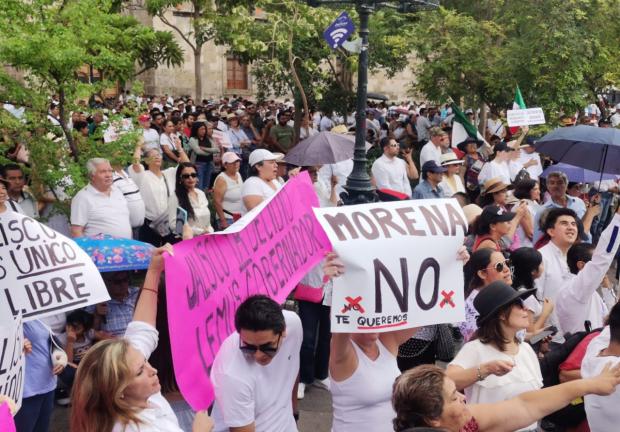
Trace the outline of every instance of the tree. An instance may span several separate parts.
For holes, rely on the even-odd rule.
[[[111,12],[111,0],[4,0],[0,12],[0,64],[10,67],[23,75],[23,79],[17,79],[5,71],[0,71],[0,98],[26,108],[24,118],[17,122],[3,110],[0,122],[3,132],[1,147],[5,150],[17,143],[22,143],[28,146],[33,176],[38,184],[44,184],[50,189],[64,182],[68,193],[72,193],[85,182],[84,161],[94,155],[113,155],[130,145],[122,140],[105,146],[97,136],[87,140],[78,140],[67,126],[68,112],[75,109],[84,110],[85,101],[92,95],[135,76],[137,69],[155,68],[159,63],[178,64],[182,59],[180,48],[166,35],[143,26],[132,17]],[[91,67],[101,72],[103,80],[97,83],[85,83],[79,80],[78,71],[83,66]],[[52,96],[57,101],[60,109],[60,127],[55,127],[46,118]]]
[[[212,22],[215,17],[215,2],[208,0],[146,0],[145,4],[147,12],[151,15],[157,17],[166,25],[176,32],[190,48],[193,54],[194,60],[195,96],[198,100],[202,98],[202,77],[201,73],[202,51],[203,45],[215,37]],[[192,8],[187,12],[190,17],[190,24],[191,30],[187,32],[183,30],[168,19],[165,14],[182,6],[183,5],[188,5]]]

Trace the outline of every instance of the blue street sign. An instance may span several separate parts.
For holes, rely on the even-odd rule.
[[[347,13],[343,11],[329,27],[324,31],[323,36],[331,48],[335,49],[341,46],[354,31],[355,27],[353,22]]]

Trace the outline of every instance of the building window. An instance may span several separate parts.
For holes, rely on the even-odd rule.
[[[229,57],[227,60],[227,89],[248,90],[248,76],[247,65],[240,63],[239,60],[233,57]]]

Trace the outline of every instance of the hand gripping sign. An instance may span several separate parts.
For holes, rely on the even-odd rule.
[[[109,300],[109,296],[104,283],[92,260],[74,241],[26,216],[12,211],[8,210],[0,215],[0,303],[7,305],[11,314],[16,317],[21,312],[24,321],[35,319]]]
[[[181,391],[194,410],[207,409],[215,396],[209,379],[211,366],[221,344],[234,330],[234,316],[238,305],[251,295],[264,294],[281,303],[309,270],[322,260],[331,247],[327,238],[314,216],[311,206],[318,206],[318,199],[307,173],[303,173],[291,180],[269,200],[264,202],[224,232],[202,236],[175,244],[174,255],[165,257],[168,319],[175,374]]]
[[[342,207],[314,209],[318,219],[346,268],[345,275],[334,279],[332,299],[332,332],[380,332],[441,323],[459,322],[464,320],[464,303],[462,262],[457,259],[457,251],[462,244],[467,228],[466,220],[456,200],[451,199],[413,200]]]

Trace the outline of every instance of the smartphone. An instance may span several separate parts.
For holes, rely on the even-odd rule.
[[[177,219],[178,219],[182,220],[183,224],[187,223],[188,217],[188,212],[184,209],[181,207],[177,207]]]
[[[548,326],[539,333],[535,335],[530,338],[529,342],[532,346],[542,341],[546,337],[555,335],[557,332],[557,328],[554,326]]]

